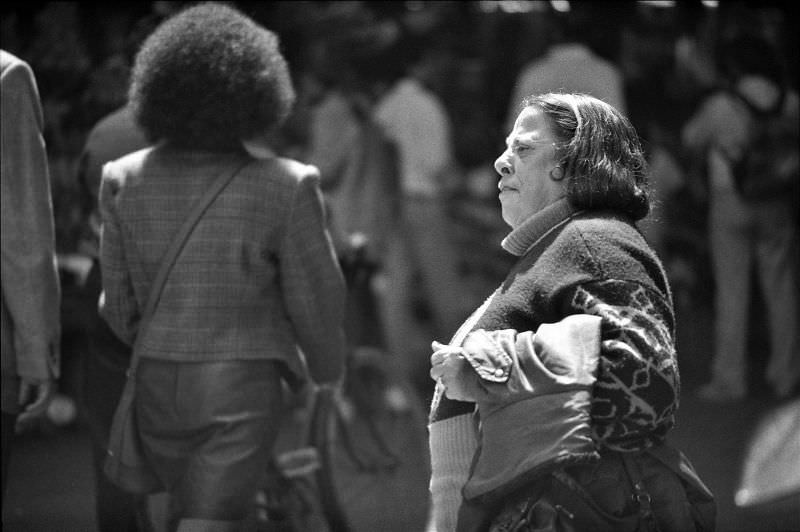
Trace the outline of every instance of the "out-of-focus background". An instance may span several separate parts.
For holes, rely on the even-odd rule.
[[[507,229],[501,219],[492,164],[503,148],[514,87],[526,64],[545,58],[558,37],[554,28],[576,16],[584,22],[582,37],[596,58],[612,63],[621,75],[625,112],[641,135],[652,166],[651,178],[659,200],[659,215],[644,228],[662,257],[671,280],[676,305],[678,345],[683,394],[673,441],[686,453],[719,499],[719,531],[800,530],[800,494],[745,507],[734,504],[756,432],[783,403],[773,399],[762,378],[768,352],[762,301],[757,292],[741,295],[753,302],[748,335],[749,395],[733,404],[699,400],[692,393],[710,377],[714,285],[706,229],[707,206],[697,189],[698,170],[681,145],[680,131],[707,95],[722,85],[718,53],[720,43],[735,34],[755,34],[771,42],[785,64],[789,86],[798,88],[798,16],[788,2],[692,1],[621,1],[591,2],[499,1],[421,1],[349,2],[302,1],[232,2],[246,13],[280,35],[298,93],[297,107],[275,140],[278,151],[302,160],[308,149],[311,112],[325,91],[316,81],[319,46],[344,35],[368,35],[361,46],[407,39],[437,51],[426,83],[444,105],[451,124],[453,149],[457,166],[446,205],[460,253],[457,259],[466,290],[459,295],[465,309],[476,307],[503,276],[511,260],[498,246]],[[35,73],[43,105],[62,281],[63,368],[59,394],[49,421],[18,435],[2,518],[8,532],[64,531],[89,532],[96,530],[89,437],[82,415],[82,356],[87,344],[83,315],[97,302],[85,296],[83,285],[93,251],[89,197],[78,179],[80,156],[89,131],[101,118],[125,104],[128,73],[137,44],[160,20],[189,3],[183,2],[51,2],[6,0],[0,8],[1,47],[27,61]],[[430,312],[422,303],[417,313],[422,322]],[[423,378],[417,383],[424,399],[427,382]],[[792,455],[800,463],[800,449]]]

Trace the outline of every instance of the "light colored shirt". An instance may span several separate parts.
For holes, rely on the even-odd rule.
[[[320,171],[323,189],[336,186],[335,181],[339,179],[342,168],[346,165],[348,155],[357,141],[360,129],[360,125],[351,108],[350,104],[345,96],[337,91],[331,91],[312,111],[310,143],[307,159],[308,163],[317,167]]]
[[[626,107],[624,97],[624,81],[620,69],[610,62],[596,55],[587,46],[577,43],[565,43],[552,46],[543,58],[535,60],[524,67],[519,75],[511,97],[507,128],[510,131],[519,112],[521,101],[529,95],[557,92],[584,93],[599,99],[613,106],[622,114],[626,114]]]
[[[444,172],[452,161],[451,128],[447,112],[437,97],[414,79],[404,78],[397,83],[378,103],[375,110],[375,120],[395,143],[398,149],[400,164],[400,189],[404,194],[431,197],[435,197],[444,185]]]

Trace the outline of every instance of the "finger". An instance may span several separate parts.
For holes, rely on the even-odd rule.
[[[429,372],[431,378],[435,381],[436,381],[443,377],[444,373],[444,367],[440,364],[438,365],[434,365]]]
[[[450,374],[454,376],[458,374],[462,367],[465,362],[464,358],[460,352],[447,352],[444,357],[441,364]]]
[[[20,382],[18,396],[18,406],[25,407],[30,400],[30,397],[33,390],[32,385],[28,381],[22,380]]]
[[[17,434],[25,432],[31,427],[32,427],[35,419],[23,412],[17,416],[15,424],[15,431]]]
[[[471,389],[472,387],[469,382],[465,382],[461,379],[457,378],[453,378],[445,388],[445,394],[449,399],[459,401],[475,401],[478,396]]]
[[[432,377],[438,377],[438,379],[442,384],[446,390],[450,390],[450,394],[448,397],[452,398],[452,388],[458,386],[458,381],[457,372],[449,361],[452,359],[448,359],[445,363],[434,367],[436,371],[432,367],[431,374]]]
[[[431,356],[431,360],[432,364],[441,364],[446,362],[452,359],[460,357],[462,354],[461,348],[450,346],[442,346],[442,348],[434,352]]]
[[[44,411],[47,405],[47,402],[50,396],[48,385],[44,384],[35,387],[35,394],[33,402],[25,407],[25,412],[31,415],[37,415]]]
[[[464,399],[463,395],[460,390],[459,386],[455,385],[445,387],[445,396],[449,399],[457,401],[463,401]]]
[[[443,348],[448,347],[447,345],[440,342],[434,340],[431,344],[432,349],[435,350],[439,350]]]

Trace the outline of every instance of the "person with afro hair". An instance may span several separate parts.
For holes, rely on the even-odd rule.
[[[227,4],[205,3],[192,6],[163,22],[145,41],[134,62],[129,95],[133,115],[152,145],[104,165],[99,196],[101,220],[100,259],[102,274],[101,315],[119,338],[137,349],[135,416],[145,457],[169,496],[169,530],[239,531],[266,472],[284,412],[283,382],[297,390],[312,383],[338,386],[342,376],[345,350],[344,324],[345,284],[326,225],[318,168],[275,155],[267,141],[289,112],[296,96],[277,36]],[[234,176],[198,222],[173,267],[148,327],[136,338],[152,282],[170,242],[198,199],[223,174]]]

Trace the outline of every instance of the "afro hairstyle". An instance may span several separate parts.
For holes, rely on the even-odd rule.
[[[280,126],[291,110],[295,97],[288,66],[281,52],[278,36],[233,8],[223,4],[210,2],[196,5],[178,13],[165,21],[147,38],[136,56],[129,89],[129,99],[137,121],[152,142],[164,140],[181,147],[218,151],[233,151],[240,148],[242,140],[253,138]]]

